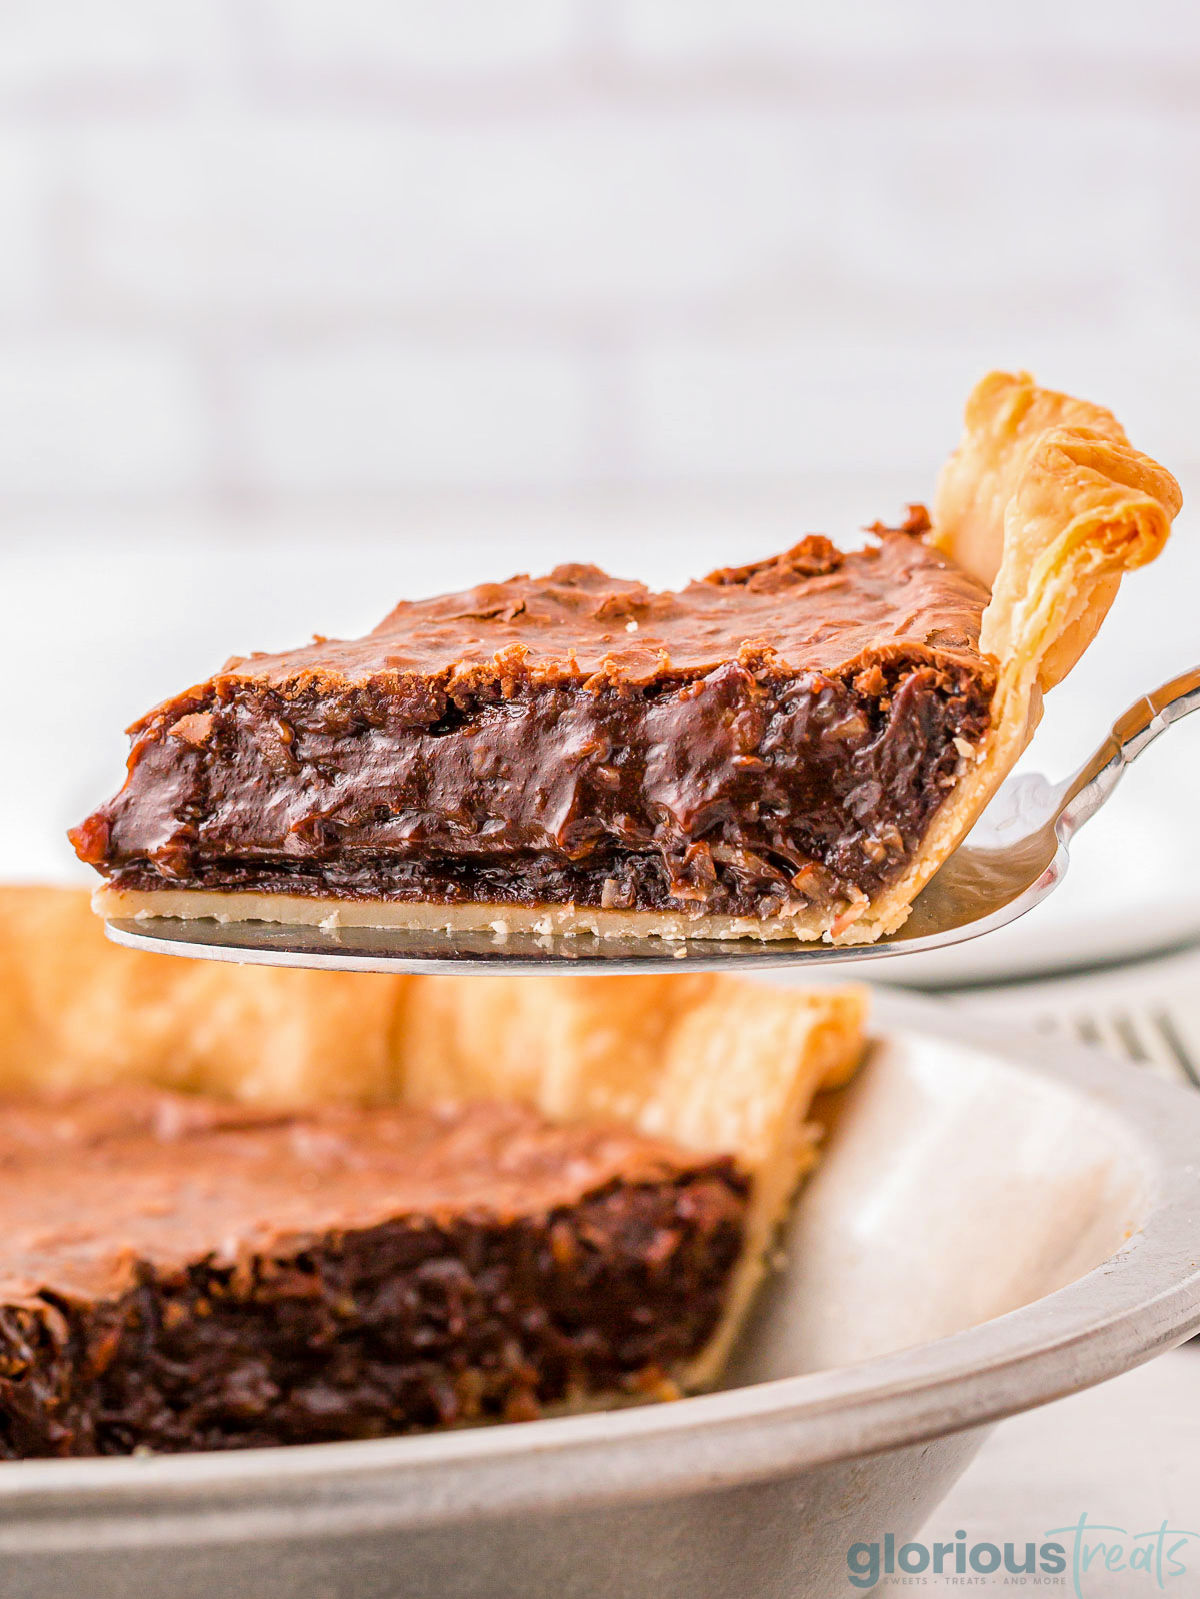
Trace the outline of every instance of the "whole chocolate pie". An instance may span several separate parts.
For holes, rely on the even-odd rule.
[[[1132,447],[1108,410],[1037,387],[1029,376],[990,375],[970,397],[963,440],[942,474],[931,517],[915,506],[901,527],[875,526],[869,547],[846,554],[814,535],[774,559],[715,572],[677,592],[658,593],[579,564],[397,607],[367,638],[233,660],[214,677],[162,704],[135,725],[126,786],[71,834],[79,855],[110,878],[96,902],[104,916],[169,915],[388,926],[870,941],[899,927],[915,895],[964,835],[1023,749],[1040,715],[1042,694],[1064,676],[1095,633],[1125,572],[1157,555],[1181,500],[1173,477]]]
[[[614,1126],[554,1125],[525,1107],[491,1102],[423,1109],[400,1107],[271,1113],[158,1090],[123,1088],[64,1098],[0,1101],[0,1193],[10,1220],[0,1247],[0,1457],[191,1450],[361,1437],[489,1419],[528,1419],[546,1410],[674,1391],[719,1328],[745,1241],[749,1181],[731,1158],[701,1156]]]
[[[865,996],[859,989],[792,990],[698,973],[660,977],[399,978],[177,962],[108,944],[80,891],[1,887],[0,948],[0,1458],[221,1448],[359,1437],[677,1396],[715,1383],[774,1251],[775,1233],[820,1141],[814,1096],[849,1079],[864,1049]]]

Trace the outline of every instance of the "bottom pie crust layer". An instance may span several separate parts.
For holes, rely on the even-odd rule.
[[[128,889],[106,884],[95,892],[92,906],[105,919],[212,919],[222,922],[262,921],[292,926],[389,928],[433,932],[490,932],[500,940],[511,933],[587,935],[615,939],[635,936],[676,941],[695,939],[817,940],[828,926],[828,911],[814,906],[774,918],[595,908],[572,903],[525,905],[477,902],[450,904],[399,900],[192,889]],[[852,942],[857,907],[851,907],[833,927],[833,936]]]

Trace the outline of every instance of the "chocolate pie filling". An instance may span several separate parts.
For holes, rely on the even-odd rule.
[[[492,1418],[524,1419],[556,1405],[660,1393],[715,1332],[742,1244],[749,1183],[729,1159],[700,1156],[614,1128],[551,1125],[514,1104],[273,1114],[150,1090],[124,1089],[51,1102],[5,1101],[0,1126],[0,1202],[8,1219],[0,1245],[0,1458],[208,1449],[365,1437]]]
[[[995,667],[977,648],[986,590],[917,537],[929,525],[918,507],[903,529],[876,529],[877,544],[847,555],[816,535],[771,561],[715,573],[677,593],[656,593],[582,565],[399,607],[367,638],[240,660],[137,723],[125,788],[72,833],[78,853],[121,886],[261,890],[332,897],[534,905],[548,903],[770,916],[808,901],[853,902],[898,878],[987,727]]]

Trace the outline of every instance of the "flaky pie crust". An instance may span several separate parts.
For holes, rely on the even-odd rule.
[[[989,732],[940,810],[909,869],[835,942],[868,942],[896,930],[907,917],[913,899],[965,836],[1023,751],[1041,717],[1043,695],[1064,678],[1093,639],[1126,573],[1158,556],[1181,505],[1180,487],[1165,467],[1133,448],[1111,411],[1038,386],[1030,375],[994,372],[979,383],[967,403],[963,438],[942,471],[935,498],[931,542],[992,590],[982,621],[981,649],[995,658],[999,669]]]

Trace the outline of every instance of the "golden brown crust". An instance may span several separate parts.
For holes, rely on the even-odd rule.
[[[1110,411],[1038,386],[1028,374],[992,373],[978,385],[968,401],[963,439],[943,470],[934,507],[932,543],[993,589],[982,623],[981,647],[998,661],[990,731],[935,820],[916,858],[902,876],[843,937],[843,942],[869,942],[900,927],[915,896],[967,833],[1020,755],[1040,718],[1042,694],[1060,682],[1090,643],[1114,598],[1123,574],[1154,559],[1163,547],[1182,499],[1171,473],[1132,447]]]
[[[390,928],[434,932],[490,932],[499,940],[511,934],[591,934],[603,938],[651,937],[681,943],[689,939],[820,939],[829,922],[825,906],[815,902],[792,914],[769,917],[707,913],[689,915],[680,910],[629,910],[596,908],[570,903],[544,902],[526,906],[480,901],[452,903],[269,893],[262,890],[133,889],[105,883],[91,898],[96,914],[111,921],[162,917],[224,921],[265,921],[294,927],[347,928]]]
[[[395,1093],[389,1038],[398,995],[409,978],[231,966],[175,959],[120,948],[108,941],[84,890],[3,884],[0,888],[0,1092],[36,1088],[80,1088],[124,1079],[272,1104],[385,1100]]]

